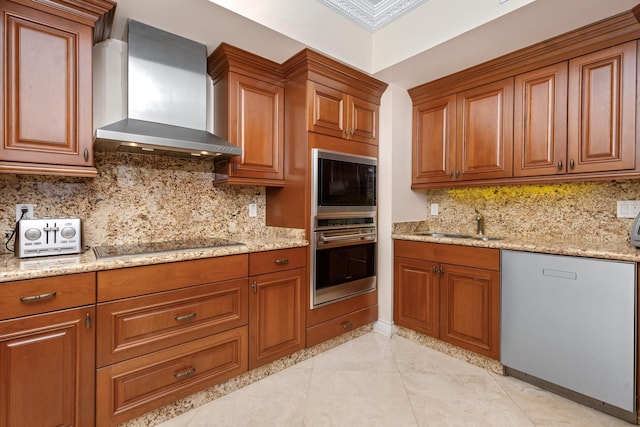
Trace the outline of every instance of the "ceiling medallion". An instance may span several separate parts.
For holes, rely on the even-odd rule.
[[[371,32],[374,32],[428,0],[318,0],[361,26]]]

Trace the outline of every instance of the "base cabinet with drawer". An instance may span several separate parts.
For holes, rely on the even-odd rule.
[[[3,283],[0,287],[0,371],[0,427],[63,426],[94,426],[95,362],[94,352],[95,344],[95,272],[74,275]]]
[[[397,325],[406,327],[455,345],[495,359],[500,357],[499,337],[500,333],[500,276],[499,267],[500,259],[499,250],[495,249],[398,240],[394,244],[394,321]]]
[[[229,256],[121,269],[98,272],[98,301],[96,421],[96,426],[113,426],[221,382],[246,372],[248,367],[248,284],[247,279],[248,255]]]
[[[306,299],[306,248],[295,248],[249,254],[250,283],[249,302],[249,369],[253,369],[305,348],[305,312],[304,308]]]

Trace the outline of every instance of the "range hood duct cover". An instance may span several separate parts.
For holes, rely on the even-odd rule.
[[[206,46],[201,44],[130,19],[128,23],[127,38],[128,44],[127,67],[128,71],[127,86],[128,118],[97,129],[95,147],[96,151],[121,151],[204,159],[236,156],[242,154],[242,149],[206,130],[206,89],[207,81]]]

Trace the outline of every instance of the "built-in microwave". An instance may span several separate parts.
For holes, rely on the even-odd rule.
[[[312,191],[314,214],[334,213],[338,212],[342,213],[375,212],[376,208],[377,191],[376,186],[377,158],[335,152],[318,149],[312,149],[312,160],[313,180]]]

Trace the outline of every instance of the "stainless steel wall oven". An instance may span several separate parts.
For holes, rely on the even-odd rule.
[[[313,231],[311,235],[311,307],[315,307],[344,299],[359,294],[375,290],[377,269],[376,254],[377,233],[376,224],[376,201],[377,197],[376,178],[377,160],[373,158],[313,149],[312,154],[312,221]]]

